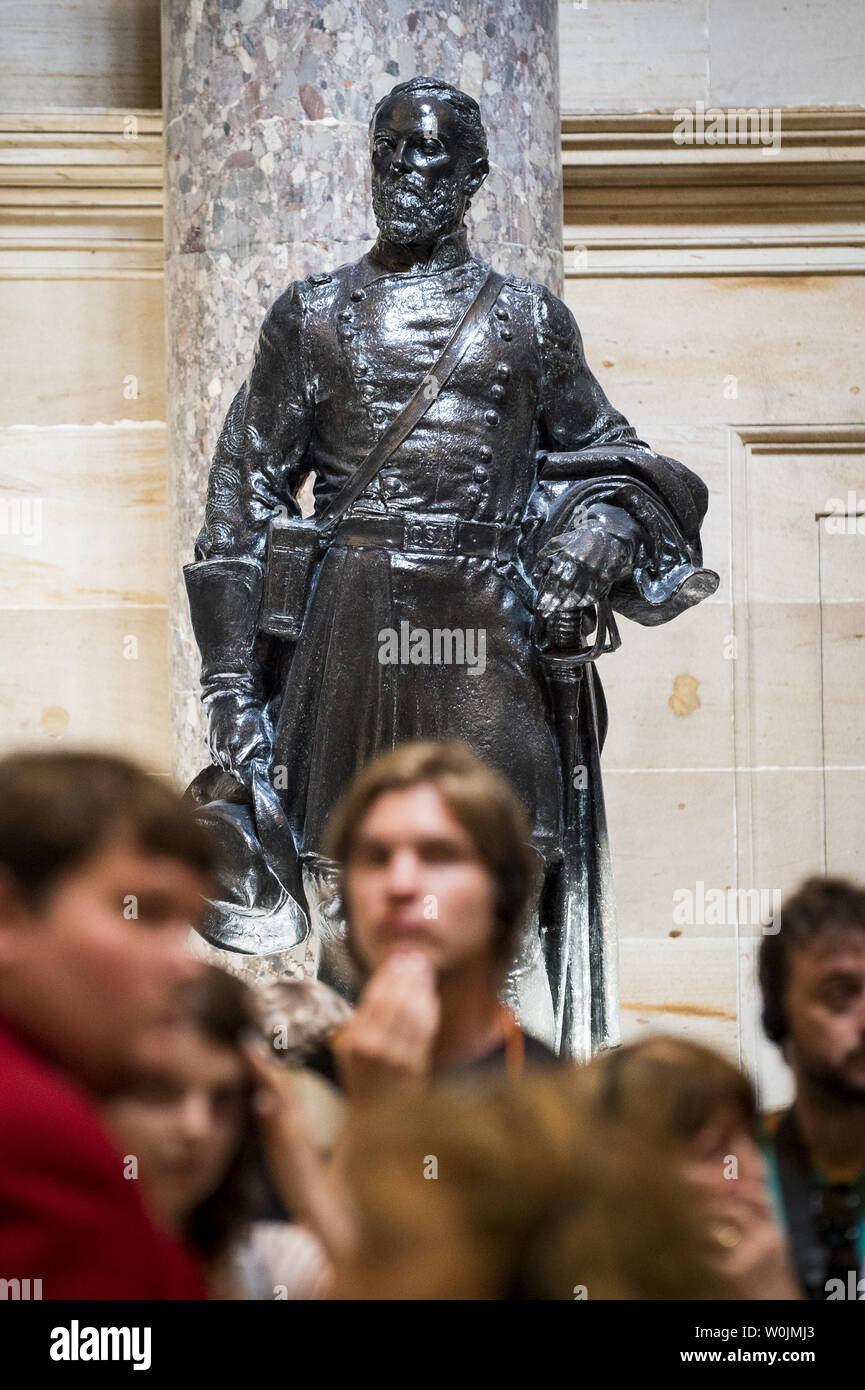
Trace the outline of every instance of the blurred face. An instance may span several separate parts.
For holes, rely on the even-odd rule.
[[[797,947],[790,952],[790,972],[785,1000],[790,1032],[788,1042],[789,1059],[796,1070],[825,1088],[849,1099],[865,1101],[865,934],[860,929],[832,934],[807,946]]]
[[[450,104],[427,92],[399,96],[382,107],[375,121],[372,143],[372,198],[374,214],[382,236],[398,244],[422,243],[453,231],[461,224],[466,204],[484,176],[468,172],[457,116]]]
[[[391,954],[404,949],[424,952],[438,973],[446,974],[481,960],[491,960],[494,935],[494,883],[469,834],[455,818],[435,786],[426,784],[385,792],[373,802],[357,830],[345,875],[345,890],[353,945],[370,974]]]
[[[182,1020],[189,988],[202,970],[186,947],[189,929],[200,917],[206,882],[196,871],[179,861],[118,843],[105,849],[63,878],[45,904],[33,909],[22,903],[10,881],[4,879],[0,901],[0,1012],[83,1084],[98,1089],[109,1087],[172,1048],[174,1033]]]
[[[173,1059],[143,1074],[130,1090],[105,1104],[106,1117],[124,1156],[133,1155],[138,1159],[138,1176],[154,1209],[168,1225],[179,1232],[198,1205],[219,1187],[240,1143],[246,1110],[247,1081],[242,1061],[234,1049],[216,1044],[189,1025],[176,1034]]]
[[[722,1199],[735,1191],[736,1196],[749,1195],[762,1196],[765,1190],[766,1170],[762,1152],[740,1112],[734,1106],[721,1106],[706,1126],[686,1147],[684,1158],[684,1176],[708,1196]]]
[[[745,1117],[732,1102],[721,1104],[700,1133],[684,1148],[680,1171],[689,1190],[688,1211],[696,1219],[691,1235],[695,1251],[707,1274],[720,1279],[727,1292],[714,1295],[742,1299],[796,1299],[799,1295],[791,1266],[791,1254],[787,1237],[778,1226],[770,1193],[766,1167],[760,1148],[751,1134]]]

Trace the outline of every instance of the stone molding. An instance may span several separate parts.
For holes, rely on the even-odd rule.
[[[782,142],[776,156],[751,146],[680,146],[672,140],[677,121],[673,114],[562,114],[566,275],[572,278],[603,276],[860,274],[865,266],[865,241],[860,212],[865,191],[865,109],[782,109]],[[0,115],[0,277],[149,277],[162,275],[163,156],[161,112],[100,109]]]
[[[162,117],[160,112],[119,110],[57,111],[43,113],[0,114],[0,278],[27,279],[159,278],[163,272]]]
[[[781,109],[779,149],[773,155],[754,145],[676,145],[673,136],[679,121],[675,113],[579,115],[565,112],[562,117],[565,273],[568,278],[653,276],[859,274],[865,266],[865,240],[861,216],[865,179],[865,109]]]

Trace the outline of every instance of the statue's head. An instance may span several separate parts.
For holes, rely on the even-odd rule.
[[[381,234],[397,244],[427,243],[460,227],[471,199],[489,172],[486,137],[478,105],[472,98],[441,79],[417,77],[394,87],[376,106],[370,124],[373,211]]]

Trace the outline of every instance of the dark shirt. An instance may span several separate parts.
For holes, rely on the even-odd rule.
[[[797,1275],[805,1297],[812,1300],[860,1299],[865,1289],[865,1169],[854,1183],[834,1184],[814,1167],[796,1122],[795,1111],[791,1109],[765,1120],[763,1146],[769,1168],[770,1185],[776,1212],[790,1239]]]
[[[446,1081],[486,1076],[493,1077],[506,1071],[506,1045],[503,1040],[488,1052],[464,1062],[455,1063],[439,1069],[434,1073],[437,1079]],[[525,1067],[549,1066],[563,1061],[541,1041],[530,1034],[523,1032]],[[340,1089],[344,1090],[331,1048],[323,1046],[307,1058],[305,1065],[322,1076]]]
[[[446,1081],[498,1076],[506,1071],[507,1057],[506,1043],[503,1041],[489,1052],[465,1062],[456,1063],[440,1069],[435,1073],[438,1079]],[[523,1031],[524,1061],[526,1069],[530,1069],[557,1064],[563,1060],[548,1048],[542,1041]]]

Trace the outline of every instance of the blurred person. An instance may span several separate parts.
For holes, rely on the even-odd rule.
[[[205,1269],[211,1296],[232,1297],[242,1294],[240,1272],[231,1265],[246,1231],[257,1192],[251,1087],[237,1038],[250,1021],[244,984],[213,966],[207,966],[191,995],[185,1020],[177,1030],[172,1051],[130,1079],[127,1086],[109,1097],[102,1106],[106,1121],[127,1163],[134,1159],[136,1176],[150,1208],[161,1225],[196,1250]]]
[[[315,1166],[296,1095],[262,1058],[252,1060],[267,1107],[268,1144],[286,1191],[305,1191],[307,1211],[324,1213],[336,1240],[322,1235],[336,1267],[333,1296],[339,1298],[656,1298],[797,1299],[786,1239],[773,1218],[759,1142],[753,1089],[741,1072],[707,1049],[671,1038],[656,1038],[598,1056],[587,1068],[563,1066],[524,1079],[507,1077],[465,1087],[403,1088],[352,1108],[333,1168],[323,1171]]]
[[[510,784],[459,741],[405,743],[371,761],[348,789],[328,824],[328,855],[337,865],[348,947],[364,983],[354,1014],[332,1041],[335,1074],[352,1099],[370,1098],[388,1086],[487,1071],[518,1074],[526,1064],[555,1061],[546,1045],[522,1030],[514,1013],[499,998],[537,882],[538,859],[531,847],[528,821]]]
[[[685,1204],[669,1141],[645,1132],[631,1115],[599,1116],[578,1068],[561,1067],[542,1074],[401,1095],[352,1110],[344,1140],[343,1163],[356,1214],[356,1242],[337,1259],[331,1297],[338,1299],[532,1300],[701,1299],[730,1297],[727,1283],[711,1268],[705,1221],[698,1202]]]
[[[144,1209],[136,1184],[124,1179],[123,1160],[108,1137],[96,1103],[171,1053],[189,992],[201,968],[186,948],[189,928],[199,917],[214,869],[211,845],[177,795],[160,781],[122,759],[91,753],[20,753],[0,760],[0,1278],[40,1280],[42,1298],[144,1299],[201,1298],[206,1294],[196,1262],[183,1246],[159,1232]]]
[[[788,1244],[774,1216],[759,1139],[759,1124],[753,1088],[746,1076],[711,1049],[674,1037],[657,1036],[598,1055],[586,1069],[586,1081],[596,1096],[595,1110],[600,1116],[627,1118],[646,1138],[672,1144],[677,1169],[693,1202],[698,1204],[711,1245],[710,1267],[728,1286],[728,1296],[744,1299],[794,1299],[798,1297]]]
[[[283,1210],[292,1214],[291,1234],[277,1221],[258,1223],[255,1232],[257,1253],[272,1272],[272,1281],[287,1298],[322,1298],[330,1281],[332,1262],[354,1238],[350,1197],[333,1161],[347,1114],[347,1100],[342,1090],[321,1074],[321,1061],[334,1034],[351,1015],[351,1008],[338,993],[318,980],[295,979],[273,983],[255,991],[255,1014],[263,1038],[247,1039],[244,1050],[256,1084],[255,1105],[270,1177]]]
[[[106,1102],[105,1112],[110,1128],[127,1157],[134,1157],[144,1193],[162,1225],[196,1250],[205,1268],[210,1297],[224,1299],[273,1299],[278,1289],[284,1297],[317,1297],[323,1290],[327,1266],[322,1244],[309,1232],[284,1220],[258,1220],[265,1198],[265,1181],[253,1107],[253,1086],[243,1049],[245,1035],[262,1011],[257,992],[215,966],[208,966],[192,993],[185,1025],[179,1030],[173,1055],[138,1078],[127,1090]],[[282,988],[271,985],[267,995],[279,997]]]
[[[865,891],[844,879],[812,877],[783,904],[783,913],[761,943],[760,968],[764,1032],[780,1049],[796,1080],[792,1107],[767,1119],[766,1146],[777,1204],[791,1236],[799,1280],[809,1300],[865,1299]]]
[[[369,764],[345,793],[328,827],[328,855],[340,868],[338,885],[349,950],[365,983],[350,1018],[320,1030],[320,1046],[307,1058],[308,1066],[341,1087],[352,1104],[368,1104],[385,1093],[474,1078],[514,1077],[558,1062],[553,1053],[524,1030],[499,997],[536,884],[536,857],[530,846],[526,819],[511,786],[461,742],[403,744]],[[249,1060],[256,1073],[268,1161],[283,1201],[315,1230],[334,1261],[353,1248],[355,1233],[352,1199],[338,1164],[323,1163],[293,1078],[280,1074],[265,1051],[250,1049]]]

